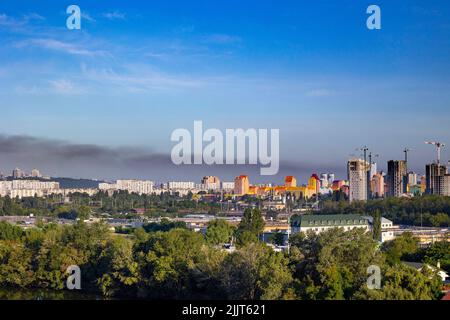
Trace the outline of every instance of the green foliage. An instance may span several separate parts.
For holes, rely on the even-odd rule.
[[[160,231],[165,232],[169,231],[173,229],[180,228],[186,229],[186,223],[181,221],[173,222],[165,218],[161,219],[160,223],[154,223],[144,224],[143,229],[147,232],[155,232]]]
[[[429,267],[419,272],[396,262],[411,253],[435,266],[437,261],[448,263],[448,243],[437,243],[417,254],[414,240],[407,233],[381,250],[370,234],[358,229],[346,232],[341,229],[334,229],[318,234],[297,234],[290,237],[291,247],[290,253],[276,252],[269,246],[257,241],[257,235],[262,229],[257,211],[251,215],[247,212],[246,222],[242,224],[240,236],[242,246],[230,253],[216,246],[232,233],[230,226],[214,220],[206,237],[185,228],[163,227],[164,231],[146,232],[142,227],[127,235],[111,233],[107,224],[97,223],[89,224],[80,221],[72,225],[42,224],[38,227],[24,230],[6,223],[0,223],[0,287],[51,289],[57,290],[64,289],[68,274],[66,272],[68,266],[77,264],[81,268],[83,292],[118,298],[181,299],[439,299],[441,282]],[[379,265],[382,270],[382,290],[367,290],[367,267],[372,264]],[[385,255],[390,263],[384,262]]]
[[[260,299],[266,299],[270,300],[281,299],[290,293],[289,290],[292,279],[288,266],[288,261],[283,254],[275,252],[263,244],[255,243],[254,242],[231,254],[226,257],[221,269],[222,277],[221,284],[229,299],[247,299],[251,300]]]
[[[172,298],[186,298],[191,296],[193,291],[192,284],[190,280],[194,272],[196,263],[200,261],[204,241],[202,235],[183,229],[174,229],[167,232],[158,232],[151,234],[148,240],[140,245],[137,254],[139,258],[144,284],[144,289],[147,295],[153,296],[157,294],[159,297]]]
[[[373,229],[372,231],[373,235],[373,239],[376,241],[381,241],[381,221],[382,219],[381,214],[379,210],[378,210],[373,214],[372,219],[373,217]]]
[[[238,227],[237,232],[237,239],[238,245],[243,246],[249,243],[258,241],[260,235],[263,231],[265,223],[260,210],[255,208],[253,209],[247,208],[244,212],[242,219]]]
[[[271,235],[270,242],[276,245],[281,246],[284,244],[284,238],[285,238],[283,233],[278,230]]]
[[[384,243],[383,250],[385,253],[387,262],[391,264],[399,264],[401,260],[405,260],[409,261],[414,260],[414,256],[418,250],[418,243],[417,239],[413,237],[412,233],[408,232],[405,232],[392,241]]]
[[[208,243],[215,245],[226,244],[224,243],[229,243],[232,237],[234,232],[234,228],[226,221],[222,219],[216,219],[209,222],[208,225],[205,236]]]
[[[368,266],[373,264],[380,265],[382,261],[382,255],[378,252],[376,243],[369,234],[360,229],[356,229],[346,232],[341,229],[335,228],[319,234],[310,233],[306,236],[291,238],[292,249],[291,262],[296,283],[296,288],[298,296],[303,299],[350,299],[366,282],[367,276],[366,271]]]
[[[370,290],[366,288],[362,288],[360,292],[355,295],[355,299],[374,300],[426,300],[439,299],[441,295],[441,288],[442,284],[440,278],[428,268],[418,271],[413,268],[400,264],[393,266],[388,266],[382,273],[382,285],[381,290]]]
[[[440,242],[436,242],[429,246],[424,252],[423,261],[431,265],[436,266],[438,262],[440,263],[442,270],[443,268],[446,272],[450,272],[450,242],[446,241],[442,241]]]
[[[355,201],[350,203],[345,201],[336,201],[328,200],[321,203],[321,209],[320,213],[327,214],[368,214],[372,215],[378,211],[381,212],[382,216],[391,220],[397,224],[421,225],[439,227],[446,227],[450,226],[450,197],[431,195],[424,195],[424,196],[409,198],[401,198],[391,197],[384,199],[380,199],[370,200],[366,202],[361,202]]]
[[[21,228],[13,225],[4,221],[0,221],[0,240],[19,240],[23,234],[23,232]]]

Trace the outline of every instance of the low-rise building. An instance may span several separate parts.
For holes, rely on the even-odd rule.
[[[339,214],[333,215],[311,215],[308,214],[304,215],[296,215],[291,218],[292,233],[297,233],[302,232],[306,233],[310,231],[317,233],[323,232],[335,228],[343,228],[346,232],[356,228],[360,228],[369,231],[369,223],[367,219],[359,215],[343,215]]]

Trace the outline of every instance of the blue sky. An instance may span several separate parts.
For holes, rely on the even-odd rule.
[[[390,159],[401,159],[404,146],[412,147],[411,168],[423,173],[424,163],[434,158],[434,149],[423,144],[424,140],[435,139],[450,143],[450,3],[446,1],[368,1],[352,0],[328,1],[156,1],[0,1],[0,109],[3,119],[0,133],[4,139],[17,136],[26,136],[47,141],[62,140],[68,144],[93,145],[109,148],[131,147],[144,149],[159,155],[168,155],[171,149],[170,134],[176,128],[192,128],[194,120],[202,120],[206,128],[280,128],[281,161],[288,164],[279,174],[294,174],[305,180],[310,172],[334,171],[345,178],[345,162],[358,146],[366,144],[379,154],[380,168]],[[8,171],[17,165],[25,167],[40,166],[51,175],[94,176],[98,178],[116,178],[121,176],[163,179],[166,175],[173,179],[198,178],[199,171],[154,169],[152,163],[130,168],[120,164],[67,161],[67,165],[43,157],[23,151],[0,156],[0,170]],[[366,28],[366,8],[371,4],[379,4],[382,14],[382,30],[371,31]],[[76,3],[82,11],[82,30],[66,29],[66,7]],[[207,173],[223,174],[226,179],[242,173],[232,169],[222,173],[220,168],[208,168]],[[443,155],[446,161],[450,153],[445,149]],[[255,176],[255,180],[272,179]]]

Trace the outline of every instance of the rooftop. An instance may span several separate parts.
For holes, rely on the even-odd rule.
[[[301,215],[292,217],[292,226],[302,227],[325,226],[335,226],[337,227],[342,226],[355,225],[359,225],[363,226],[368,224],[368,220],[360,215],[348,214],[349,215],[341,214],[334,215]]]

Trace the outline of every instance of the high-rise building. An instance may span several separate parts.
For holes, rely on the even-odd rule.
[[[418,184],[418,178],[417,174],[413,172],[409,172],[408,175],[408,186],[414,186]]]
[[[293,176],[286,176],[285,179],[285,186],[288,187],[296,187],[297,185],[297,181],[295,177]]]
[[[369,168],[369,163],[361,159],[352,159],[348,161],[347,170],[348,168],[349,192],[349,198],[350,202],[355,201],[366,201],[368,198],[367,190],[368,190],[367,172]]]
[[[241,175],[235,178],[235,180],[234,193],[237,195],[244,195],[249,193],[250,185],[249,181],[249,177],[246,175]]]
[[[31,172],[31,177],[36,178],[41,178],[42,176],[39,170],[37,169],[33,169]]]
[[[373,162],[370,166],[370,179],[372,179],[377,172],[377,163]]]
[[[203,184],[205,189],[208,190],[217,190],[221,188],[220,179],[216,176],[206,176],[202,178],[202,184]]]
[[[446,166],[434,163],[426,165],[426,194],[433,194],[440,195],[443,193],[443,189],[445,180],[443,177],[447,174],[447,170]]]
[[[17,168],[15,168],[12,173],[12,177],[15,179],[19,179],[24,177],[25,175],[25,174],[21,169]]]
[[[382,172],[377,172],[373,177],[371,183],[372,181],[371,189],[373,198],[379,198],[384,197],[385,193],[385,185],[384,176]]]
[[[426,191],[426,186],[427,180],[425,175],[422,175],[420,179],[420,188],[421,194],[424,194]]]
[[[440,177],[440,195],[445,196],[450,196],[450,176],[449,174],[445,174],[445,175]]]
[[[328,182],[329,186],[333,185],[333,183],[335,180],[335,174],[333,173],[329,173],[328,176]]]
[[[388,169],[387,178],[388,190],[387,195],[391,197],[399,197],[407,191],[406,184],[406,178],[407,174],[406,170],[406,162],[403,160],[389,160],[388,163]]]
[[[328,173],[322,173],[320,176],[320,185],[323,189],[324,188],[328,187],[329,183],[328,178]]]

